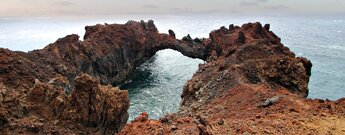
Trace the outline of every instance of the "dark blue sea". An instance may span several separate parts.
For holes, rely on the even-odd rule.
[[[49,17],[34,18],[22,17],[0,18],[0,47],[7,48],[18,51],[29,51],[35,49],[40,49],[59,38],[72,33],[78,34],[82,37],[84,33],[84,26],[100,23],[125,23],[127,20],[154,19],[156,25],[160,32],[167,33],[168,29],[173,29],[179,39],[188,34],[194,37],[208,37],[209,32],[222,26],[227,26],[231,24],[239,25],[249,22],[271,23],[271,30],[281,37],[283,43],[299,56],[305,57],[311,60],[313,64],[311,80],[309,86],[310,89],[309,98],[318,98],[335,100],[345,96],[345,16],[288,16],[260,17],[216,15],[202,16],[197,15],[193,16],[131,16],[100,17],[78,18],[47,18]],[[129,83],[122,87],[128,89],[130,94],[131,106],[129,110],[131,120],[141,112],[145,111],[149,113],[150,118],[156,119],[164,114],[177,111],[183,87],[186,81],[191,78],[193,74],[197,69],[202,60],[189,58],[184,56],[178,52],[171,50],[162,50],[149,60],[138,68],[135,75]]]

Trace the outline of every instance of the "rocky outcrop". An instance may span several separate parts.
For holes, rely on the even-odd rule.
[[[308,84],[312,65],[310,61],[304,58],[298,57],[280,42],[280,38],[276,36],[273,32],[269,31],[270,25],[263,26],[259,23],[249,23],[240,27],[232,25],[227,28],[223,27],[210,33],[209,39],[204,39],[201,44],[205,47],[207,63],[199,65],[199,69],[185,85],[183,92],[181,96],[182,100],[179,112],[164,116],[159,120],[134,121],[129,124],[122,130],[120,134],[200,134],[204,135],[219,134],[345,134],[343,123],[345,125],[343,99],[335,102],[329,101],[305,99],[308,94]],[[189,42],[193,42],[189,35],[183,39]],[[141,119],[143,115],[139,115],[137,119]]]
[[[238,86],[227,90],[222,96],[214,98],[199,108],[193,108],[197,110],[192,113],[177,113],[164,116],[159,120],[134,121],[126,125],[120,134],[185,134],[207,134],[211,135],[226,134],[309,134],[344,134],[344,128],[345,120],[344,118],[345,106],[340,104],[344,104],[344,99],[334,102],[335,101],[314,100],[302,98],[285,89],[273,90],[266,85],[238,85]],[[265,105],[268,101],[270,103]]]
[[[114,85],[122,83],[131,77],[136,67],[143,63],[158,51],[164,49],[169,48],[181,51],[185,55],[196,58],[206,59],[205,47],[191,42],[182,41],[175,39],[174,33],[166,34],[160,34],[152,21],[145,22],[140,22],[130,21],[125,24],[118,24],[87,26],[85,28],[86,32],[84,37],[84,41],[80,41],[78,35],[72,34],[60,39],[40,50],[35,50],[27,53],[11,51],[7,49],[0,49],[0,78],[1,90],[5,92],[1,96],[4,101],[1,105],[2,114],[1,119],[1,123],[8,124],[2,128],[15,132],[30,132],[25,128],[29,126],[17,121],[18,118],[29,118],[23,122],[36,122],[38,125],[34,132],[43,133],[48,132],[50,127],[41,126],[53,121],[61,121],[56,124],[53,124],[55,129],[66,129],[66,125],[62,121],[68,121],[71,126],[70,131],[80,131],[84,133],[91,133],[95,131],[99,133],[111,133],[118,132],[126,122],[128,117],[127,111],[129,104],[128,98],[126,93],[121,92],[116,88],[104,87],[99,85]],[[91,80],[91,77],[77,76],[82,73],[86,73],[99,82]],[[37,110],[45,110],[45,113],[31,113]],[[59,81],[56,86],[54,80]],[[80,123],[82,127],[75,127]],[[57,131],[62,134],[64,130]],[[20,126],[22,130],[17,130]],[[42,120],[37,122],[36,119]]]
[[[33,116],[41,119],[42,115],[32,115],[28,113],[21,113],[34,110],[34,109],[25,110],[22,109],[24,102],[30,105],[40,103],[53,108],[48,108],[44,118],[53,118],[64,115],[70,116],[73,118],[64,118],[74,122],[81,123],[84,128],[73,128],[76,130],[81,130],[85,128],[94,128],[101,133],[111,133],[119,131],[127,120],[128,116],[127,112],[129,101],[127,95],[108,87],[97,87],[101,84],[106,85],[114,85],[122,83],[131,77],[136,67],[144,62],[160,50],[168,48],[179,50],[186,55],[192,57],[205,59],[204,47],[188,42],[178,40],[172,35],[164,34],[160,34],[152,21],[145,22],[140,22],[130,21],[125,24],[98,25],[85,27],[86,32],[84,37],[84,41],[80,41],[78,35],[72,34],[60,39],[40,50],[35,50],[27,53],[11,51],[7,49],[0,49],[0,84],[2,91],[8,91],[2,96],[5,101],[1,106],[4,113],[3,122],[8,124],[6,128],[15,128],[12,123],[21,123],[9,119],[19,116],[27,118]],[[78,75],[82,73],[86,73],[99,82],[90,81],[80,83]],[[64,78],[60,83],[64,84],[57,87],[54,85],[46,84],[56,77]],[[45,127],[34,129],[41,133],[47,131]],[[35,109],[40,110],[46,108],[42,105]],[[65,125],[59,124],[53,128],[60,126],[65,128]],[[7,111],[19,113],[8,114]],[[76,109],[68,109],[68,105]],[[27,96],[30,100],[24,100]],[[86,133],[92,130],[85,130]],[[71,112],[66,114],[66,110]],[[70,101],[73,105],[68,104]]]
[[[286,47],[281,44],[279,38],[273,33],[269,31],[268,26],[262,27],[260,23],[250,23],[242,26],[228,29],[223,27],[210,33],[210,41],[205,41],[212,48],[207,59],[208,63],[199,66],[199,69],[192,79],[188,81],[184,89],[182,96],[181,110],[186,111],[186,109],[197,108],[212,100],[216,97],[224,95],[227,90],[240,85],[266,85],[272,89],[286,89],[303,97],[308,96],[308,83],[312,64],[310,61],[304,58],[297,57]],[[189,109],[187,112],[192,112]]]
[[[74,119],[84,124],[89,127],[94,127],[100,129],[100,133],[111,134],[115,132],[119,132],[122,128],[127,122],[129,116],[127,111],[129,108],[129,103],[128,92],[119,89],[111,86],[102,86],[96,81],[91,78],[93,77],[83,74],[77,77],[75,83],[75,90],[71,94],[71,98],[69,102],[71,104],[67,106],[67,110],[64,110],[64,116],[67,116],[67,119]]]
[[[40,80],[49,81],[52,76],[56,76],[60,74],[67,77],[72,85],[75,77],[82,72],[86,73],[100,80],[101,84],[119,84],[130,78],[135,68],[144,62],[160,50],[169,48],[177,50],[189,57],[206,59],[206,55],[204,51],[204,46],[183,41],[177,40],[172,36],[165,34],[160,34],[152,21],[146,22],[140,22],[130,21],[125,24],[98,25],[85,27],[86,32],[84,37],[84,41],[80,41],[78,35],[72,34],[60,39],[41,50],[32,51],[28,53],[18,52],[14,52],[5,49],[1,49],[0,63],[3,63],[1,68],[1,78],[4,78],[4,83],[9,84],[14,87],[23,87],[17,83],[25,81],[25,84],[33,84],[35,77]]]
[[[71,90],[70,94],[66,94],[66,88],[68,85],[68,80],[62,76],[54,78],[45,84],[36,79],[34,86],[28,91],[27,95],[22,95],[17,91],[4,88],[2,90],[2,96],[7,100],[2,100],[1,115],[4,121],[0,129],[3,131],[10,131],[10,133],[21,134],[19,133],[31,134],[52,134],[81,133],[94,134],[92,133],[103,134],[113,134],[121,130],[127,122],[128,116],[129,101],[127,92],[111,86],[103,86],[87,74],[81,74],[75,78],[75,88]],[[14,95],[20,95],[19,98]],[[6,98],[12,98],[10,100]]]
[[[44,48],[26,53],[22,52],[14,52],[7,49],[0,49],[0,130],[17,134],[65,134],[69,133],[84,134],[112,134],[120,132],[120,134],[250,134],[294,134],[299,133],[322,134],[315,125],[321,123],[325,125],[325,130],[334,129],[326,123],[336,122],[334,133],[344,133],[341,126],[344,122],[344,100],[335,101],[311,100],[305,98],[308,94],[308,85],[312,64],[307,58],[298,57],[280,42],[280,38],[270,31],[270,26],[257,23],[250,23],[239,26],[229,25],[229,28],[223,27],[210,33],[209,38],[193,39],[189,34],[181,40],[176,39],[175,33],[170,29],[168,34],[160,34],[152,21],[142,22],[129,21],[125,24],[109,24],[84,27],[86,31],[83,42],[79,40],[79,36],[72,34],[60,39]],[[169,115],[163,116],[161,120],[150,120],[147,113],[143,113],[131,123],[125,126],[128,116],[129,101],[127,91],[112,86],[122,83],[131,77],[136,67],[143,63],[160,50],[169,48],[176,50],[189,57],[202,59],[206,61],[186,84],[181,96],[182,100],[179,112]]]
[[[72,81],[80,72],[84,72],[100,80],[102,84],[120,84],[131,77],[135,68],[153,56],[157,51],[168,48],[179,50],[183,53],[191,57],[201,58],[205,57],[202,46],[198,46],[191,43],[184,42],[177,40],[173,37],[166,34],[160,34],[152,21],[146,22],[140,22],[130,21],[123,25],[118,24],[87,26],[85,28],[86,32],[84,37],[84,41],[78,41],[79,37],[76,35],[70,35],[63,38],[41,50],[31,52],[31,54],[38,56],[42,56],[45,60],[53,65],[55,70],[59,73],[67,76]]]

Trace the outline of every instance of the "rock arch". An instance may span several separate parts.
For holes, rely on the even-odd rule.
[[[72,34],[60,39],[41,50],[33,51],[27,54],[33,56],[43,56],[44,61],[51,64],[56,73],[65,75],[72,81],[79,73],[84,72],[100,80],[102,84],[113,84],[115,85],[123,82],[131,76],[132,76],[134,69],[154,55],[157,51],[165,49],[171,49],[176,50],[189,57],[206,60],[206,47],[200,41],[196,42],[192,40],[177,40],[174,36],[166,34],[160,34],[152,21],[144,22],[143,21],[139,22],[130,21],[125,24],[117,24],[88,26],[84,27],[86,31],[83,42],[79,40],[79,36]]]
[[[251,23],[245,24],[240,27],[231,25],[227,28],[223,27],[210,33],[210,38],[202,39],[192,39],[189,35],[181,40],[176,39],[173,31],[169,31],[169,35],[159,33],[152,20],[145,22],[130,21],[125,24],[110,24],[90,26],[85,27],[86,31],[83,42],[79,40],[79,36],[72,34],[60,39],[40,50],[35,50],[27,53],[11,51],[7,49],[0,49],[0,86],[11,92],[7,97],[20,97],[20,98],[1,104],[2,110],[13,110],[14,114],[0,114],[0,121],[8,122],[7,117],[16,118],[20,115],[40,117],[51,117],[69,122],[87,123],[83,128],[74,130],[91,131],[95,128],[99,129],[103,133],[113,133],[120,131],[128,117],[128,93],[109,86],[102,86],[98,83],[116,85],[131,77],[135,68],[150,58],[158,51],[164,49],[174,49],[189,57],[203,59],[208,62],[200,66],[198,71],[191,80],[186,83],[182,95],[181,113],[193,113],[194,109],[207,103],[214,98],[223,95],[225,91],[236,86],[241,86],[261,84],[266,86],[273,90],[283,88],[304,97],[308,95],[308,84],[312,63],[304,58],[295,57],[294,53],[280,43],[280,38],[269,30],[269,25],[263,26],[259,23]],[[65,112],[72,113],[71,117],[62,118],[58,115]],[[50,111],[46,114],[41,114],[40,109],[54,110],[58,112]],[[58,128],[66,126],[62,123],[54,126]],[[69,95],[65,93],[64,89],[73,92]],[[22,111],[31,112],[23,115]],[[85,72],[89,75],[78,75]],[[26,128],[24,125],[18,129]],[[109,129],[117,129],[115,132]],[[56,80],[52,78],[59,76]],[[100,101],[105,103],[100,105]],[[21,106],[26,106],[26,110]],[[41,128],[49,130],[49,128]],[[47,84],[40,83],[47,82]]]

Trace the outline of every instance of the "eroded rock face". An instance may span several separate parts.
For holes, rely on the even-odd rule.
[[[101,133],[111,133],[119,131],[127,120],[128,115],[127,112],[129,102],[127,95],[119,92],[114,88],[99,86],[100,84],[109,85],[114,85],[119,84],[130,78],[137,66],[144,62],[160,50],[168,48],[179,50],[186,55],[192,57],[206,59],[203,47],[192,43],[177,40],[174,36],[166,34],[160,34],[152,21],[146,22],[142,21],[140,22],[130,21],[125,24],[118,24],[87,26],[85,27],[86,33],[84,37],[84,41],[80,41],[78,35],[73,34],[59,39],[55,42],[40,50],[36,50],[28,53],[11,51],[7,49],[0,49],[0,85],[3,92],[1,99],[5,103],[1,104],[3,123],[11,124],[6,128],[14,128],[13,123],[21,123],[10,120],[6,117],[25,118],[34,117],[38,119],[42,118],[41,114],[34,114],[28,113],[34,110],[46,110],[42,115],[46,118],[62,117],[57,121],[64,121],[69,120],[74,123],[73,126],[78,125],[74,122],[80,123],[84,127],[79,130],[86,128],[95,128]],[[93,79],[100,80],[99,84],[86,78],[86,82],[77,82],[88,77],[76,77],[81,73],[88,73]],[[35,132],[44,132],[49,130],[47,128],[39,126],[34,128]],[[62,124],[55,124],[54,128],[60,127],[65,128]],[[56,86],[49,83],[59,81]],[[35,122],[31,118],[27,121]],[[24,128],[28,125],[20,125]],[[85,130],[86,133],[92,130]],[[53,78],[58,80],[51,80]],[[40,122],[40,124],[47,122]]]
[[[14,98],[10,101],[2,102],[1,107],[1,117],[3,121],[0,127],[2,131],[7,131],[10,133],[16,133],[63,134],[69,133],[106,134],[113,134],[121,130],[126,123],[127,123],[128,115],[127,111],[129,107],[129,103],[128,92],[112,86],[103,86],[97,81],[87,74],[81,74],[75,78],[75,88],[71,90],[71,94],[67,94],[65,90],[68,85],[68,81],[64,76],[57,77],[46,83],[36,80],[34,86],[29,90],[27,95],[23,95],[15,97],[14,95],[20,95],[18,91],[6,91],[6,88],[2,89],[2,93],[11,93],[11,95],[5,95],[6,98]]]
[[[343,99],[335,102],[330,101],[314,100],[304,99],[308,94],[308,84],[312,65],[310,61],[304,58],[298,57],[280,42],[280,38],[276,36],[273,32],[269,31],[270,25],[263,26],[259,23],[249,23],[240,27],[232,25],[227,28],[223,27],[210,33],[210,38],[202,40],[201,46],[205,46],[206,58],[207,63],[199,65],[199,70],[194,74],[192,79],[187,82],[183,90],[180,111],[174,114],[163,116],[162,120],[134,121],[127,125],[120,134],[127,134],[132,132],[147,134],[201,134],[205,135],[210,134],[324,134],[325,132],[337,134],[344,134],[345,132],[340,130],[331,130],[335,128],[342,128],[342,125],[345,121],[343,113],[345,109],[339,102],[343,102]],[[187,42],[193,43],[192,38],[188,36],[183,39]],[[322,123],[322,131],[316,125],[321,123]],[[330,126],[329,123],[339,123]]]
[[[310,100],[305,98],[308,94],[308,84],[312,65],[310,61],[304,58],[298,57],[280,42],[280,38],[270,31],[270,26],[257,23],[250,23],[239,26],[229,25],[229,28],[223,27],[210,33],[210,38],[194,39],[189,35],[182,40],[178,40],[172,30],[167,34],[160,34],[152,21],[142,22],[129,21],[125,24],[111,24],[87,26],[84,41],[80,41],[78,35],[69,35],[60,39],[41,50],[36,50],[28,53],[16,52],[5,49],[0,49],[0,127],[2,131],[8,131],[14,133],[65,134],[69,133],[94,134],[111,134],[119,132],[122,134],[247,134],[296,134],[300,133],[311,134],[323,134],[314,127],[319,123],[331,122],[344,123],[344,100],[334,101]],[[149,119],[147,113],[143,113],[133,122],[125,126],[124,130],[120,131],[127,122],[129,102],[127,91],[122,91],[115,87],[109,86],[118,84],[130,78],[136,67],[146,61],[158,51],[167,48],[174,49],[189,57],[204,59],[207,63],[199,65],[199,69],[186,84],[181,96],[182,100],[179,113],[164,116],[160,121]],[[334,133],[344,133],[336,129]],[[330,125],[325,127],[326,130],[331,129]],[[334,117],[339,121],[331,121]],[[341,128],[341,124],[337,124],[337,128]]]
[[[272,89],[280,89],[284,88],[303,97],[308,96],[308,85],[312,63],[304,58],[295,57],[294,53],[280,43],[280,39],[273,33],[270,31],[268,26],[262,27],[260,23],[248,23],[250,24],[245,24],[241,27],[237,27],[231,26],[230,29],[223,27],[210,33],[210,41],[205,41],[211,48],[207,59],[208,63],[199,65],[199,69],[192,79],[187,82],[182,95],[181,111],[191,112],[190,108],[198,108],[211,101],[215,98],[223,95],[227,90],[240,85],[248,85],[252,84],[259,85],[263,84],[268,86]]]
[[[119,84],[130,78],[136,68],[160,50],[168,48],[178,50],[185,55],[190,57],[197,58],[206,59],[204,46],[197,44],[178,40],[167,34],[160,34],[152,21],[144,22],[129,21],[125,24],[98,25],[85,27],[86,32],[84,37],[84,41],[80,41],[78,35],[72,34],[60,39],[41,50],[37,50],[27,53],[19,52],[15,52],[5,49],[0,49],[1,77],[5,79],[2,81],[12,87],[25,87],[21,84],[26,84],[25,89],[32,87],[33,83],[36,78],[42,81],[49,81],[53,76],[62,75],[67,77],[72,87],[75,77],[82,72],[86,73],[100,80],[101,84]]]
[[[168,48],[179,50],[184,54],[191,57],[205,59],[206,57],[204,46],[200,46],[194,43],[177,40],[173,35],[163,34],[159,33],[152,20],[146,22],[142,21],[140,22],[130,21],[125,24],[118,24],[87,26],[85,27],[86,31],[84,41],[80,41],[78,35],[72,34],[60,39],[41,50],[37,50],[26,53],[22,52],[16,52],[0,48],[0,84],[2,92],[0,98],[2,102],[0,111],[2,124],[4,129],[17,133],[22,132],[26,133],[30,132],[47,133],[52,129],[56,129],[58,133],[63,133],[68,131],[75,132],[80,131],[84,133],[91,133],[95,131],[106,134],[118,132],[124,125],[128,118],[127,110],[129,106],[128,94],[120,91],[119,89],[108,86],[102,86],[99,84],[110,85],[114,85],[119,84],[130,78],[137,66],[144,62],[160,50]],[[85,75],[77,76],[81,73],[85,73],[90,75],[91,77]],[[29,128],[30,124],[37,124],[33,128]],[[53,122],[52,126],[43,126]],[[40,113],[36,110],[45,110]],[[67,129],[67,125],[71,127]]]
[[[242,26],[242,27],[230,25],[229,29],[223,27],[210,33],[210,39],[203,40],[202,44],[206,46],[207,52],[207,63],[199,65],[198,71],[194,74],[192,79],[187,82],[182,93],[182,100],[179,112],[167,115],[158,120],[134,121],[126,125],[120,134],[138,133],[145,134],[201,134],[205,135],[218,134],[328,134],[345,134],[345,131],[337,130],[344,128],[343,124],[345,124],[344,114],[345,108],[343,99],[336,101],[313,100],[304,98],[308,95],[308,83],[311,72],[312,65],[310,61],[304,58],[296,57],[294,53],[280,43],[280,39],[273,33],[269,31],[269,25],[262,26],[258,23],[250,23]]]
[[[54,65],[54,69],[59,73],[67,76],[72,81],[80,72],[84,72],[98,79],[100,79],[102,84],[120,84],[131,77],[136,67],[143,63],[156,53],[157,51],[168,48],[179,50],[189,56],[200,58],[204,57],[202,46],[198,46],[191,43],[184,42],[177,40],[172,36],[165,34],[160,34],[152,21],[146,22],[141,21],[141,22],[130,21],[125,24],[114,24],[104,25],[86,26],[85,28],[86,32],[84,37],[84,41],[79,41],[77,35],[69,35],[48,46],[42,50],[31,52],[32,55],[44,56],[44,60]]]
[[[75,89],[71,95],[72,100],[70,106],[67,108],[76,112],[76,113],[68,111],[66,115],[69,117],[72,116],[72,118],[90,127],[100,128],[101,132],[107,134],[112,134],[120,131],[127,122],[129,116],[127,111],[129,108],[129,103],[128,92],[115,87],[109,86],[102,86],[90,76],[86,74],[81,74],[83,75],[77,77],[75,83]]]

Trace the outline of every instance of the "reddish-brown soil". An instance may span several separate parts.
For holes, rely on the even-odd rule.
[[[120,134],[207,134],[212,134],[216,135],[221,134],[283,134],[308,134],[312,135],[317,134],[334,134],[338,135],[345,134],[345,116],[344,118],[345,110],[344,106],[339,104],[345,104],[340,100],[336,102],[319,100],[312,100],[299,97],[284,89],[271,91],[267,86],[259,85],[241,85],[228,90],[223,96],[213,100],[212,102],[202,107],[192,116],[181,116],[177,114],[168,115],[159,120],[148,120],[148,118],[133,121],[124,128]],[[277,101],[266,106],[263,105],[267,99],[277,98]]]

